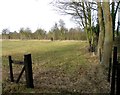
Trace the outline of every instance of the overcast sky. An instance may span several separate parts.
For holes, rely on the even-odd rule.
[[[12,32],[16,30],[17,32],[20,28],[24,27],[25,28],[29,27],[33,32],[38,28],[41,28],[47,30],[45,31],[49,31],[52,28],[55,23],[56,22],[57,22],[61,19],[63,19],[66,24],[66,26],[67,28],[76,27],[76,24],[70,19],[71,17],[67,15],[59,15],[61,14],[55,11],[54,10],[54,6],[53,8],[51,4],[50,6],[50,2],[54,0],[0,0],[0,33],[5,28],[7,28]]]
[[[53,0],[0,0],[0,14],[1,12],[0,17],[0,31],[1,33],[2,29],[7,28],[11,31],[13,31],[17,30],[18,31],[21,27],[25,27],[24,28],[28,27],[33,31],[34,31],[38,28],[42,28],[46,30],[47,31],[48,31],[53,27],[54,23],[59,21],[59,19],[63,19],[66,24],[67,29],[68,28],[73,27],[75,27],[75,25],[72,20],[71,22],[70,16],[65,16],[61,15],[57,12],[53,10],[53,8],[49,3]]]

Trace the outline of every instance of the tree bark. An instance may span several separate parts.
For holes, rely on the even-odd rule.
[[[104,23],[103,14],[103,10],[100,2],[97,2],[98,8],[98,19],[100,32],[99,33],[98,46],[98,50],[97,50],[99,59],[101,62],[101,57],[103,50],[104,41],[105,31]]]
[[[109,62],[109,60],[111,57],[112,50],[113,38],[112,25],[112,18],[110,12],[109,0],[105,0],[108,2],[103,2],[103,11],[104,15],[105,27],[105,37],[104,41],[103,54],[102,63],[107,66],[108,66]]]

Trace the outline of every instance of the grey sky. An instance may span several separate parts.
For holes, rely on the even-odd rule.
[[[48,4],[53,0],[0,0],[0,14],[1,12],[0,21],[0,32],[3,30],[1,29],[8,28],[11,32],[16,30],[17,31],[22,27],[26,28],[29,27],[33,32],[38,28],[42,28],[46,30],[47,31],[48,31],[52,28],[55,23],[59,21],[59,19],[63,19],[66,24],[66,26],[67,28],[76,27],[76,24],[71,21],[70,16],[66,15],[65,16],[63,15],[59,15],[61,14],[57,12],[53,10],[53,9],[52,5]]]
[[[34,31],[38,28],[42,28],[46,30],[47,31],[51,29],[51,28],[54,24],[54,23],[59,21],[59,19],[63,19],[65,21],[67,29],[68,28],[77,26],[71,21],[70,20],[70,16],[64,16],[59,14],[58,12],[54,11],[53,12],[53,8],[49,3],[53,0],[0,0],[0,10],[1,14],[0,19],[0,31],[2,31],[2,29],[7,28],[11,31],[13,31],[17,30],[17,31],[22,27],[27,28],[25,27],[29,27],[32,31]]]

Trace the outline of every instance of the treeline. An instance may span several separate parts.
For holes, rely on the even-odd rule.
[[[69,29],[65,28],[65,24],[63,20],[60,20],[59,22],[59,26],[56,22],[55,24],[51,29],[49,32],[47,32],[43,29],[40,28],[35,31],[31,31],[31,29],[29,28],[22,28],[18,31],[11,32],[9,29],[3,29],[2,32],[2,39],[17,39],[26,40],[33,39],[44,40],[42,39],[49,40],[86,40],[86,36],[85,32],[84,32],[79,28],[73,28]]]
[[[2,39],[17,39],[26,40],[33,39],[44,40],[42,39],[51,40],[86,40],[86,36],[85,32],[84,32],[77,28],[72,28],[68,30],[69,29],[63,30],[59,30],[61,29],[55,30],[52,31],[52,30],[47,33],[44,29],[38,29],[34,32],[33,32],[28,28],[24,29],[23,27],[19,32],[15,32],[17,31],[6,33],[8,32],[2,32]],[[4,31],[9,31],[8,29],[4,29]]]

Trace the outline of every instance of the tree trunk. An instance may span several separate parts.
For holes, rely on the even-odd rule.
[[[113,38],[112,25],[112,20],[110,12],[109,0],[106,1],[108,2],[103,2],[103,10],[104,14],[105,28],[105,37],[104,41],[103,54],[102,63],[107,66],[108,66],[109,62],[109,60],[111,57],[112,50]]]
[[[83,8],[82,6],[83,10],[83,13],[85,21],[85,26],[84,26],[86,34],[87,41],[89,42],[89,33],[87,27],[88,29],[87,20],[85,9],[84,2],[82,2]]]
[[[87,40],[89,45],[89,50],[92,47],[92,42],[93,42],[93,35],[92,35],[92,30],[91,27],[93,27],[91,26],[91,10],[89,9],[90,8],[90,6],[88,7],[87,3],[88,4],[87,2],[82,2],[83,14],[85,20],[85,32],[86,32]],[[87,9],[85,8],[85,4],[86,4],[87,7]],[[85,10],[87,10],[87,14]],[[88,18],[87,18],[87,15],[88,15]],[[84,4],[84,3],[86,3]],[[88,24],[89,23],[89,24]]]
[[[115,4],[114,0],[112,0],[112,14],[111,12],[112,20],[112,26],[113,36],[113,40],[114,42],[115,32],[115,16],[114,12],[115,8],[114,9]]]
[[[118,4],[117,5],[115,9],[115,2],[116,1],[112,0],[112,11],[111,15],[112,17],[112,21],[113,33],[113,42],[115,38],[115,24],[117,12],[119,8],[120,1],[116,3]]]
[[[118,21],[117,32],[117,36],[119,36],[119,31],[120,23],[118,19]]]
[[[102,56],[104,42],[105,30],[104,24],[103,13],[102,7],[100,2],[97,2],[98,8],[98,19],[100,32],[99,33],[98,46],[98,52],[97,50],[99,59],[101,62],[101,54]]]

